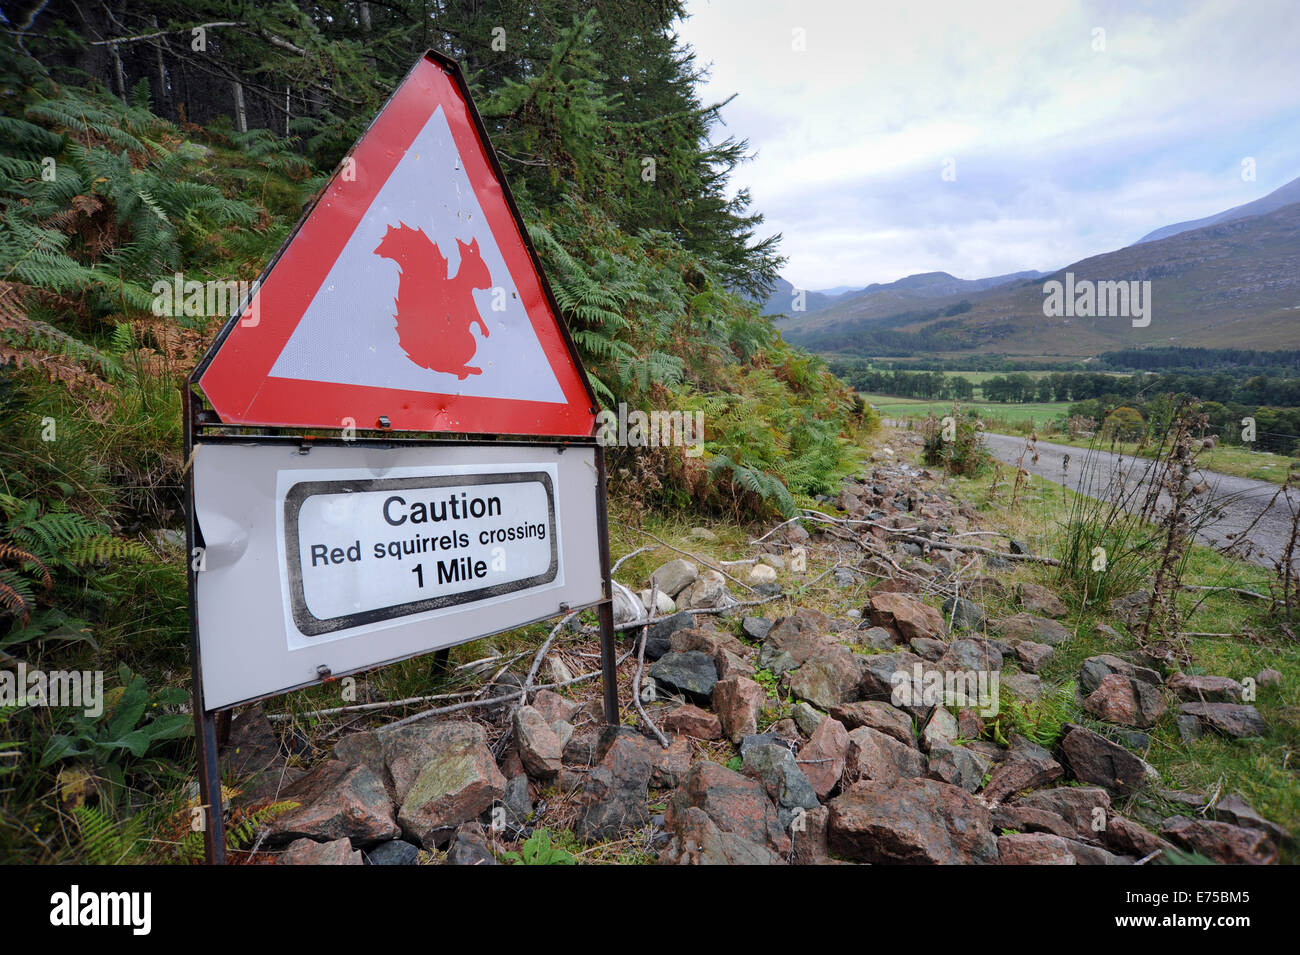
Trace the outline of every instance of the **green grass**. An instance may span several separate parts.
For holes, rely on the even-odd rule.
[[[1094,439],[1087,437],[1074,438],[1046,427],[1053,420],[1068,414],[1072,402],[1054,402],[1008,403],[975,401],[957,403],[959,408],[980,414],[988,430],[1038,428],[1042,440],[1085,449],[1090,447]],[[1293,468],[1300,469],[1300,460],[1267,452],[1255,452],[1239,446],[1221,445],[1200,453],[1199,462],[1202,469],[1233,476],[1282,484]],[[951,412],[954,402],[950,400],[915,399],[863,393],[863,400],[875,405],[883,418],[893,420],[919,419],[931,414],[941,417]],[[1126,455],[1141,454],[1136,442],[1106,441],[1098,449]],[[994,373],[966,373],[990,375]]]
[[[986,424],[1001,423],[1020,425],[1031,423],[1037,427],[1059,416],[1067,415],[1071,402],[1053,402],[1009,403],[976,401],[972,402],[957,402],[959,408],[979,414]],[[882,395],[862,394],[863,400],[875,405],[885,419],[923,418],[932,413],[941,417],[951,412],[954,402],[950,400],[913,399]]]
[[[1266,603],[1225,593],[1183,592],[1178,600],[1186,631],[1233,634],[1229,637],[1183,638],[1191,657],[1190,672],[1223,675],[1242,681],[1269,667],[1283,673],[1280,686],[1260,688],[1254,703],[1270,727],[1263,739],[1231,740],[1208,733],[1189,745],[1182,743],[1174,721],[1178,709],[1174,702],[1149,733],[1152,745],[1141,755],[1160,772],[1163,788],[1196,792],[1208,796],[1238,792],[1262,815],[1295,833],[1300,833],[1300,788],[1296,779],[1296,751],[1300,746],[1300,649],[1267,614]],[[1010,508],[1010,485],[1004,485],[989,502],[993,474],[973,479],[953,479],[958,496],[979,502],[986,529],[1001,529],[1027,544],[1032,552],[1055,556],[1073,492],[1036,479],[1022,491],[1016,507]],[[1136,648],[1136,640],[1101,605],[1085,603],[1078,594],[1058,583],[1054,567],[1024,566],[998,576],[1039,582],[1057,591],[1071,610],[1063,622],[1076,636],[1059,648],[1040,674],[1045,684],[1062,685],[1075,679],[1083,659],[1101,653],[1122,653]],[[1193,584],[1239,587],[1267,593],[1271,571],[1194,546],[1184,580]],[[1118,809],[1130,815],[1138,802],[1161,817],[1189,811],[1148,793],[1117,802]],[[1093,720],[1076,707],[1076,720],[1107,736],[1115,729]],[[1093,633],[1097,623],[1109,623],[1119,634],[1118,640]],[[1300,862],[1295,844],[1282,847],[1282,862]],[[983,601],[990,612],[1009,610],[997,601]]]

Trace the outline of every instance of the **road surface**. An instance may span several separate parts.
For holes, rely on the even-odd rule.
[[[1208,471],[1198,471],[1193,474],[1194,482],[1208,481],[1210,492],[1195,499],[1200,506],[1212,506],[1222,512],[1197,535],[1205,544],[1226,543],[1228,534],[1239,535],[1259,518],[1248,537],[1250,561],[1268,566],[1281,557],[1290,539],[1293,507],[1300,506],[1300,496],[1293,491],[1289,501],[1277,495],[1279,485]],[[1039,441],[1036,445],[1038,460],[1033,463],[1026,454],[1022,466],[1035,475],[1077,491],[1086,483],[1095,496],[1105,496],[1105,490],[1116,477],[1126,474],[1136,481],[1151,462],[1147,459],[1122,456],[1103,451],[1089,452],[1085,449]],[[1025,446],[1025,437],[985,433],[985,443],[999,460],[1015,466]],[[1069,466],[1063,469],[1065,455],[1069,455]]]

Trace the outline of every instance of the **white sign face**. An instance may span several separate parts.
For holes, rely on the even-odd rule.
[[[336,677],[524,625],[597,603],[602,597],[595,448],[450,444],[424,447],[319,446],[302,455],[296,443],[250,445],[211,440],[196,445],[193,467],[195,513],[203,550],[194,555],[196,612],[206,707],[218,709],[318,682],[324,672]]]
[[[566,400],[534,331],[521,298],[462,163],[443,109],[439,106],[408,149],[362,219],[271,370],[271,376],[405,390],[547,402]],[[436,279],[446,279],[449,287],[463,286],[464,323],[459,346],[450,340],[428,343],[445,359],[461,347],[468,373],[437,369],[433,356],[421,356],[403,334],[403,322],[430,323],[430,306],[441,299]]]
[[[308,638],[362,628],[375,629],[393,619],[492,599],[522,590],[563,585],[554,490],[555,466],[550,464],[530,470],[528,464],[468,473],[462,468],[402,468],[378,480],[369,473],[281,471],[277,476],[277,495],[285,568],[282,578],[290,646],[303,645],[292,634]]]

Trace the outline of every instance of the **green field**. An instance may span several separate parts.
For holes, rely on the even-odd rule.
[[[1035,427],[1041,426],[1048,421],[1067,414],[1072,402],[1019,403],[982,402],[956,402],[959,409],[977,412],[993,430],[992,425],[998,423],[1021,425],[1032,422]],[[875,406],[885,419],[923,418],[932,413],[940,417],[951,412],[954,405],[952,400],[913,399],[882,395],[862,394],[863,400]]]

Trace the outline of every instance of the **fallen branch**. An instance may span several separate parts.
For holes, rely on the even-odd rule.
[[[638,639],[637,660],[637,665],[633,680],[633,695],[636,708],[643,721],[653,733],[665,750],[671,745],[668,740],[651,719],[644,708],[641,697],[640,686],[641,677],[644,666],[645,647],[648,627],[643,629]],[[657,601],[658,589],[657,584],[652,584],[651,597],[651,605],[653,608]],[[650,614],[653,620],[653,609]]]
[[[276,723],[301,718],[317,718],[333,716],[345,713],[363,713],[414,705],[446,699],[457,699],[475,696],[473,692],[465,691],[456,693],[438,694],[415,697],[398,700],[349,705],[331,708],[308,711],[304,713],[290,712],[269,714],[267,718],[271,722]]]
[[[782,528],[788,525],[803,519],[802,515],[784,521],[774,527],[760,538],[750,541],[750,545],[756,545],[761,543],[773,534]]]
[[[481,707],[488,707],[506,705],[518,700],[518,694],[510,694],[489,699],[474,700],[424,711],[386,725],[392,727],[406,725],[429,717]],[[569,686],[601,676],[602,670],[595,670],[567,681],[534,685],[532,690],[555,689]],[[626,661],[633,651],[629,650],[616,660],[616,667]]]
[[[647,545],[639,548],[625,555],[617,560],[611,568],[610,572],[611,576],[616,573],[619,568],[625,561],[642,553],[654,549]]]

